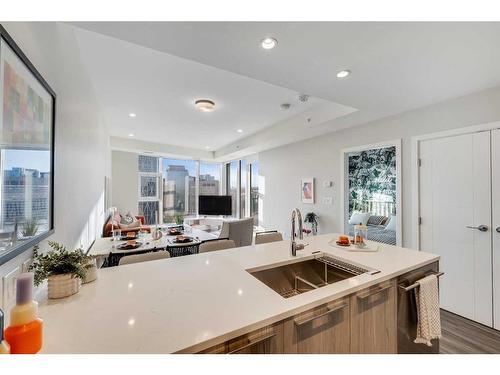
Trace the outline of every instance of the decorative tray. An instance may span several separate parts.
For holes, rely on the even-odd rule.
[[[337,244],[337,240],[336,239],[332,239],[329,243],[330,246],[334,247],[348,251],[357,252],[376,252],[379,250],[379,246],[373,246],[367,245],[364,247],[359,247],[351,243],[350,245],[341,245]]]

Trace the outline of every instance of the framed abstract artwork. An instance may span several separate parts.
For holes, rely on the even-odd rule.
[[[314,202],[314,178],[302,178],[301,181],[301,199],[302,203],[306,203],[313,204]]]
[[[4,28],[0,25],[0,265],[41,241],[54,231],[53,211],[54,181],[54,152],[55,104],[56,96],[54,92]]]

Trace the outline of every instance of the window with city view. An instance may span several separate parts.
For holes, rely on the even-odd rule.
[[[233,216],[237,216],[238,198],[238,179],[239,161],[232,161],[226,165],[226,194],[231,195],[232,199],[232,210]]]
[[[22,251],[36,244],[53,229],[51,212],[52,208],[52,167],[53,105],[55,96],[47,85],[36,77],[28,66],[25,58],[21,59],[18,52],[9,46],[2,37],[0,41],[0,90],[2,101],[0,115],[0,258],[10,253],[15,249]]]
[[[144,216],[146,224],[154,224],[158,223],[160,214],[160,188],[159,183],[161,179],[161,174],[159,170],[160,166],[160,158],[155,156],[139,155],[138,159],[139,181],[139,197],[138,210],[139,214]]]
[[[259,180],[258,163],[251,163],[250,166],[250,174],[249,172],[250,178],[250,217],[254,217],[254,225],[258,225],[259,221],[258,222],[259,206]]]
[[[163,223],[180,222],[183,217],[192,215],[196,215],[197,211],[196,200],[196,193],[197,171],[198,168],[197,161],[191,160],[183,160],[169,159],[163,158],[162,163],[163,193]]]
[[[234,217],[253,217],[255,225],[258,225],[259,197],[258,162],[248,162],[243,159],[230,162],[224,165],[224,170],[221,163],[178,159],[162,158],[154,156],[139,155],[138,167],[139,171],[139,214],[144,215],[146,224],[165,223],[182,223],[184,218],[197,215],[198,195],[215,195],[226,194],[232,196],[232,212]],[[223,169],[225,174],[225,186],[223,186]]]
[[[221,165],[218,163],[210,163],[200,162],[199,189],[199,195],[220,195],[221,171]]]
[[[2,166],[2,201],[1,216],[2,230],[9,232],[14,230],[16,226],[21,237],[30,237],[49,229],[50,225],[49,220],[50,170],[50,151],[20,150],[2,150],[1,154]]]

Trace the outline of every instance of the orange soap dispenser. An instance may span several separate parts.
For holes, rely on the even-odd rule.
[[[38,318],[38,303],[33,300],[33,273],[24,273],[17,278],[16,285],[16,305],[11,309],[10,318],[10,324],[5,331],[5,340],[9,343],[11,354],[35,354],[42,348],[42,329],[43,321]]]

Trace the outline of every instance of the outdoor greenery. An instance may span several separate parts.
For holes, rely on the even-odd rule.
[[[86,266],[92,257],[85,255],[81,249],[69,251],[62,245],[56,242],[49,241],[48,243],[52,250],[47,253],[43,254],[38,253],[38,250],[34,256],[34,260],[29,269],[32,272],[34,272],[34,281],[35,285],[39,285],[50,276],[64,274],[71,274],[83,280],[85,278]]]

